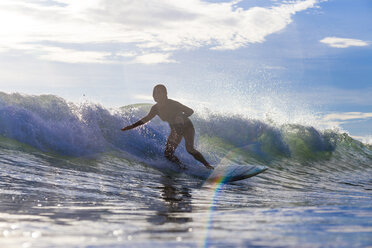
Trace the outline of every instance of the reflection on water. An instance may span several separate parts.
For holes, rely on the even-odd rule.
[[[166,223],[176,223],[181,224],[186,223],[192,221],[192,218],[180,216],[179,213],[191,213],[192,211],[191,198],[192,200],[190,189],[184,186],[177,185],[173,179],[169,177],[162,176],[160,180],[161,186],[157,188],[161,190],[161,198],[163,201],[158,205],[156,211],[155,209],[156,214],[149,217],[147,220],[151,223],[155,225],[162,225]]]

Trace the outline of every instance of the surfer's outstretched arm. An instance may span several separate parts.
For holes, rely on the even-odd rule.
[[[121,131],[125,131],[133,129],[146,123],[152,119],[156,116],[156,112],[154,107],[152,107],[150,111],[147,116],[146,116],[140,120],[131,125],[125,127],[121,129]]]

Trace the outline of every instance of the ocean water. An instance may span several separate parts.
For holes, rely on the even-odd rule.
[[[119,129],[141,117],[148,111],[149,105],[133,105],[114,110],[91,104],[75,105],[55,96],[29,96],[0,93],[0,247],[223,247],[372,247],[372,147],[352,139],[348,135],[329,130],[317,130],[309,126],[286,124],[276,125],[242,117],[219,114],[192,117],[197,133],[196,146],[212,164],[254,164],[268,166],[268,170],[252,178],[232,183],[206,183],[202,180],[174,169],[162,156],[169,128],[157,119],[141,128],[123,133]],[[180,159],[193,168],[204,169],[192,159],[182,143],[176,152]]]

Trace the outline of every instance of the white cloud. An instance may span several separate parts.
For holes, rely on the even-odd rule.
[[[372,145],[372,135],[360,136],[356,136],[352,135],[351,137],[360,141],[366,144]]]
[[[141,100],[149,101],[153,101],[153,97],[151,95],[147,95],[137,94],[131,97],[134,99]]]
[[[150,54],[146,54],[138,56],[137,56],[133,62],[133,63],[152,64],[165,63],[169,63],[176,62],[175,60],[169,59],[169,58],[171,54],[167,53],[168,54],[158,53],[148,53]]]
[[[334,113],[326,115],[322,118],[327,121],[333,120],[342,121],[354,120],[372,118],[372,113],[354,112],[346,112],[344,113]]]
[[[340,128],[342,124],[346,124],[351,122],[368,120],[372,118],[372,113],[366,112],[338,112],[336,113],[332,113],[320,116],[319,115],[318,121],[318,125],[323,128],[331,128],[335,127]]]
[[[237,1],[218,3],[204,2],[200,0],[136,0],[81,0],[77,1],[55,0],[59,5],[44,5],[23,0],[1,0],[0,5],[0,51],[19,49],[29,52],[36,47],[27,44],[52,44],[66,50],[66,44],[90,45],[91,51],[85,51],[82,55],[78,49],[68,49],[68,58],[63,58],[64,54],[53,48],[44,47],[43,52],[51,51],[47,54],[39,57],[43,59],[77,63],[89,61],[95,63],[112,62],[104,53],[95,51],[94,44],[117,44],[134,47],[132,53],[138,54],[134,62],[143,63],[168,63],[176,61],[169,58],[172,52],[182,49],[191,49],[203,47],[220,50],[241,48],[251,43],[263,43],[268,35],[281,31],[292,21],[292,16],[300,11],[316,7],[319,0],[303,0],[285,1],[281,4],[275,3],[274,7],[254,7],[247,10],[237,7]],[[119,51],[112,56],[134,57],[122,55],[124,53],[128,54],[127,48],[125,52]]]
[[[116,53],[117,56],[128,57],[134,57],[138,54],[136,52],[130,51],[128,52],[122,52]]]
[[[327,37],[321,40],[320,41],[320,42],[326,44],[331,47],[340,48],[346,48],[354,46],[360,47],[364,46],[368,46],[369,44],[368,42],[356,39],[345,38],[331,37]]]
[[[40,49],[44,54],[40,55],[39,58],[46,60],[53,61],[69,63],[107,63],[107,61],[106,57],[110,55],[110,53],[105,52],[83,51],[79,51],[68,49],[61,48],[57,47],[43,47]]]

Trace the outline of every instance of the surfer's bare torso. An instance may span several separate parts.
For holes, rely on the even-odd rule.
[[[184,127],[182,128],[192,127],[192,123],[188,117],[193,114],[194,111],[190,108],[178,102],[171,99],[167,99],[165,102],[154,104],[149,113],[150,117],[157,115],[159,116],[161,120],[168,122],[171,128],[181,128],[182,125]]]

